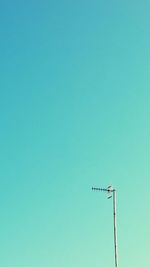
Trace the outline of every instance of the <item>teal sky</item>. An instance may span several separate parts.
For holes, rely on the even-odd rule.
[[[119,266],[125,267],[130,266],[134,267],[149,266],[150,228],[149,200],[150,174],[150,18],[149,14],[150,4],[148,0],[128,0],[124,1],[84,0],[68,1],[70,0],[18,1],[2,0],[0,6],[0,70],[1,74],[0,85],[0,191],[0,267],[112,267],[114,263],[112,207],[112,201],[106,199],[105,194],[90,191],[92,186],[106,187],[111,183],[117,190],[117,209],[119,260]]]

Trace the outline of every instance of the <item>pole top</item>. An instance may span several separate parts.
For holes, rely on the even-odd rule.
[[[109,200],[112,196],[112,192],[113,194],[116,190],[111,186],[109,186],[106,188],[92,187],[92,190],[97,191],[103,191],[107,193],[108,194],[108,198]]]

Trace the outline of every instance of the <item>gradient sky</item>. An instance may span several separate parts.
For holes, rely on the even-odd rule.
[[[0,6],[0,70],[1,74],[0,83],[0,189],[0,267],[114,267],[112,200],[107,200],[105,194],[90,191],[92,186],[106,187],[111,183],[117,190],[117,209],[119,260],[119,266],[125,267],[130,266],[134,267],[149,266],[150,228],[150,202],[149,198],[150,176],[150,15],[150,2],[146,0],[107,1],[101,0],[78,0],[74,1],[64,0],[42,0],[22,0],[6,1],[2,0]]]

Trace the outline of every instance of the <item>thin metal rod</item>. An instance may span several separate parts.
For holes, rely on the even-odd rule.
[[[116,192],[114,189],[113,194],[113,210],[114,224],[114,242],[115,256],[115,267],[118,267],[118,254],[117,239],[117,231],[116,216]]]
[[[116,215],[116,190],[114,189],[110,186],[108,188],[104,188],[92,187],[92,190],[99,191],[104,191],[110,193],[114,194],[113,195],[113,216],[114,232],[114,245],[115,261],[115,267],[118,267],[118,253],[117,238],[117,230]]]

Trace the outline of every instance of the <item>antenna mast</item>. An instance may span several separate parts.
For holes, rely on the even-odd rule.
[[[92,190],[99,191],[103,191],[108,193],[108,199],[112,197],[113,195],[113,214],[114,230],[114,245],[115,261],[115,267],[118,267],[118,254],[117,239],[117,231],[116,216],[116,190],[112,188],[114,187],[111,186],[106,187],[108,188],[102,188],[92,187]]]

